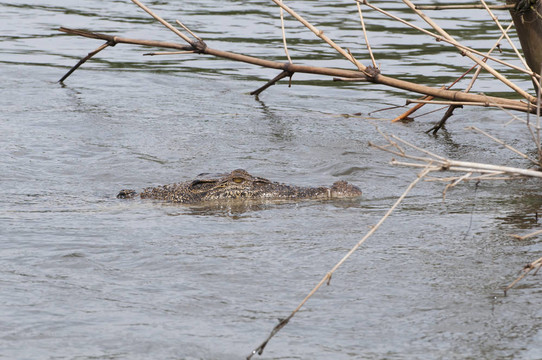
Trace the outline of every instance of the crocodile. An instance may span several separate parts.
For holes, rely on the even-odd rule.
[[[242,169],[237,169],[227,174],[214,178],[199,178],[195,180],[154,187],[148,187],[138,194],[135,190],[125,189],[120,191],[116,198],[126,199],[138,197],[145,199],[151,199],[182,204],[196,204],[208,202],[225,201],[292,201],[308,199],[319,199],[354,198],[362,195],[362,191],[357,187],[345,181],[337,181],[330,187],[307,187],[293,186],[271,181],[265,178],[252,175]]]

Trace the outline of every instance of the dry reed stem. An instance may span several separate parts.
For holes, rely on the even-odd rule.
[[[538,178],[542,178],[542,172],[540,171],[513,167],[496,165],[481,163],[471,162],[452,160],[447,160],[447,164],[451,167],[460,167],[476,169],[477,172],[488,171],[503,172],[509,174],[519,175]]]
[[[524,240],[528,238],[536,236],[542,234],[542,230],[537,230],[537,231],[524,235],[523,236],[511,234],[510,236],[511,236],[519,240]]]
[[[414,106],[395,118],[390,122],[396,122],[401,121],[406,119],[415,112],[425,105],[424,103],[419,103]],[[422,98],[418,100],[430,101],[434,99],[434,97],[432,96],[425,96]],[[407,100],[407,104],[408,106],[408,102]]]
[[[391,139],[390,138],[387,134],[382,131],[381,130],[378,126],[376,126],[376,130],[388,141],[390,145],[394,147],[399,151],[401,157],[402,156],[406,155],[406,153],[403,148],[400,147],[399,144]]]
[[[180,37],[189,44],[192,44],[192,42],[190,38],[189,38],[178,30],[172,25],[163,19],[139,1],[137,0],[130,0],[162,24],[173,32]]]
[[[470,106],[491,107],[499,107],[499,105],[495,103],[488,101],[479,102],[471,101],[457,101],[435,100],[423,100],[410,99],[406,100],[406,104],[417,103],[429,104],[442,105]],[[522,111],[523,106],[519,105],[520,106],[507,106],[508,109]]]
[[[449,106],[443,106],[436,109],[428,111],[424,113],[418,115],[413,118],[415,118],[425,116],[429,114],[435,113],[440,111],[448,107]]]
[[[518,177],[504,176],[498,176],[501,174],[489,173],[490,174],[485,174],[477,176],[472,176],[466,181],[489,180],[494,180],[498,181],[509,180],[516,180]],[[451,177],[427,177],[423,180],[426,182],[447,182],[454,181],[461,178],[461,176],[455,176]],[[505,173],[500,173],[503,174]]]
[[[445,163],[441,164],[437,164],[432,167],[432,171],[440,171],[463,172],[469,172],[485,174],[490,175],[501,175],[507,173],[503,171],[491,170],[487,170],[474,167],[458,166],[452,166]],[[393,159],[390,162],[391,165],[403,166],[417,168],[425,168],[427,165],[423,163],[416,163],[404,162]],[[412,158],[409,156],[405,156],[405,158]],[[474,164],[475,166],[478,164]],[[517,179],[517,175],[515,178]]]
[[[404,140],[397,136],[392,134],[391,137],[396,140],[397,140],[406,145],[418,151],[426,154],[430,156],[435,159],[442,161],[446,161],[446,158],[443,157],[433,153],[427,150],[418,147],[405,140]]]
[[[537,100],[534,97],[509,80],[496,70],[480,59],[473,55],[472,49],[466,49],[442,28],[420,10],[416,9],[416,6],[409,0],[402,0],[407,6],[413,10],[416,14],[433,28],[453,45],[463,50],[463,54],[468,57],[482,67],[496,78],[515,91],[530,102],[533,103]]]
[[[485,1],[486,0],[480,0],[482,4],[490,16],[491,17],[507,40],[509,44],[512,48],[516,54],[518,58],[522,63],[526,69],[530,69],[526,62],[524,58],[520,53],[515,45],[508,35],[507,31],[504,30],[498,19],[491,10]],[[513,24],[513,21],[509,26]]]
[[[509,150],[513,152],[530,161],[534,164],[538,166],[542,165],[538,162],[539,161],[533,159],[524,153],[509,145],[502,140],[499,139],[480,129],[474,126],[469,126],[465,129],[475,131],[481,134],[502,145]]]
[[[352,62],[360,71],[364,72],[366,71],[366,67],[354,58],[347,52],[325,35],[323,31],[319,30],[314,26],[297,13],[282,2],[282,0],[271,0],[283,9],[300,22],[310,30],[338,52],[344,57],[348,60]]]
[[[359,2],[356,2],[357,8],[361,23],[366,45],[368,51],[374,68],[378,68],[370,45],[366,30],[365,23],[363,18],[361,6],[360,6]]]
[[[448,159],[421,148],[402,139],[395,135],[388,136],[388,146],[377,145],[369,142],[369,145],[384,151],[391,153],[400,157],[421,161],[421,163],[414,163],[402,162],[392,159],[391,164],[412,167],[421,167],[432,166],[433,171],[437,170],[450,171],[469,172],[502,175],[504,174],[517,177],[525,176],[529,177],[542,178],[542,171],[481,163],[454,160]],[[429,156],[429,158],[412,155],[405,152],[398,152],[388,148],[394,144],[389,138],[399,141],[410,148],[423,153]]]
[[[399,116],[393,119],[392,122],[395,122],[403,120],[416,111],[425,105],[422,101],[416,105]],[[466,71],[460,76],[451,84],[448,86],[443,86],[442,89],[450,89],[462,79],[476,67],[478,66],[474,64],[471,68]],[[429,101],[434,100],[434,96],[426,96],[424,97],[416,100]],[[468,93],[468,90],[464,91]],[[409,104],[407,99],[407,105]]]
[[[369,7],[393,19],[419,31],[427,35],[434,37],[438,41],[446,42],[454,46],[463,52],[470,52],[478,55],[483,57],[487,57],[488,59],[516,70],[523,73],[540,78],[540,76],[532,71],[525,69],[504,61],[494,57],[485,55],[481,52],[468,47],[459,43],[455,41],[450,40],[443,36],[435,34],[427,30],[413,24],[400,18],[399,17],[388,12],[371,4],[365,0],[355,0]]]
[[[284,16],[282,7],[280,7],[280,13],[281,25],[283,44],[284,48],[286,56],[287,56],[289,63],[293,63],[289,54],[287,45],[285,29]],[[282,2],[282,0],[279,1]]]
[[[166,55],[172,55],[187,54],[191,54],[196,52],[192,50],[188,50],[190,51],[181,51],[163,52],[154,52],[146,53],[142,54],[145,56],[149,56]]]
[[[504,124],[504,126],[508,126],[510,124],[515,121],[518,121],[523,123],[526,124],[531,133],[533,137],[533,140],[536,144],[536,138],[532,128],[536,129],[536,125],[530,124],[528,120],[523,119],[514,114],[510,111],[507,109],[502,107],[497,104],[491,104],[491,106],[495,106],[512,117],[511,120]],[[527,113],[527,119],[529,116],[530,111],[527,112]]]
[[[474,4],[470,5],[466,4],[460,4],[456,5],[416,5],[416,8],[422,10],[438,10],[459,9],[484,9],[484,5],[478,5]],[[515,4],[510,4],[508,5],[490,5],[489,8],[496,10],[507,10],[515,7]]]
[[[507,31],[504,30],[497,17],[493,13],[485,1],[486,0],[480,0],[488,13],[493,20],[496,24],[506,39],[518,58],[526,69],[532,70],[528,65],[523,57],[508,35]],[[531,76],[532,80],[535,84],[535,86],[538,86],[538,81],[535,76]],[[514,23],[510,22],[509,28]]]
[[[427,158],[411,155],[404,153],[399,152],[391,149],[390,148],[391,145],[384,146],[375,144],[376,143],[369,142],[368,145],[389,153],[396,155],[403,158],[414,160],[427,163],[432,161],[432,159],[431,158]],[[420,167],[424,167],[425,165],[426,164],[419,163],[415,163]],[[438,165],[438,169],[442,170],[442,165]],[[392,158],[392,162],[396,161]]]
[[[334,272],[378,229],[404,199],[407,195],[416,185],[420,181],[431,171],[429,166],[418,174],[416,179],[410,183],[408,187],[385,214],[366,234],[330,271],[326,273],[320,281],[309,293],[292,312],[287,318],[281,320],[278,325],[275,326],[271,333],[263,343],[253,350],[251,354],[247,358],[247,360],[251,359],[254,354],[261,355],[266,345],[276,333],[286,325],[289,321],[320,288],[323,284],[327,283],[328,285]]]
[[[542,266],[542,257],[526,265],[522,270],[522,274],[517,278],[509,285],[507,287],[504,291],[505,296],[506,295],[508,291],[512,288],[529,273],[534,270],[533,276],[534,275],[535,275]]]
[[[334,76],[333,81],[351,82],[366,82],[368,81],[367,78],[347,78],[335,77]]]
[[[498,47],[500,42],[507,33],[511,28],[513,26],[513,22],[511,22],[507,28],[501,35],[492,48],[488,51],[486,55],[488,55],[481,61],[487,61],[487,56],[488,56]],[[467,92],[469,92],[472,88],[479,75],[480,74],[482,69],[481,67],[477,67],[476,71],[471,80],[471,81],[465,90]]]
[[[202,41],[202,39],[193,32],[186,26],[181,22],[178,20],[176,20],[176,23],[179,25],[186,31],[191,35],[197,40]]]
[[[467,173],[460,177],[456,179],[451,183],[446,185],[444,190],[443,191],[443,201],[445,201],[446,197],[447,190],[450,188],[454,187],[461,182],[464,181],[468,180],[473,174],[473,172],[467,172]]]
[[[415,104],[426,104],[441,105],[445,105],[464,106],[462,105],[471,106],[478,106],[489,107],[491,104],[487,102],[469,102],[455,101],[435,100],[431,100],[407,99],[406,102],[407,106],[409,104],[417,103]]]

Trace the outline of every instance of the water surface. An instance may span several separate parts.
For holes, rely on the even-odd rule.
[[[405,124],[388,123],[405,109],[372,113],[418,95],[368,84],[342,84],[317,76],[295,74],[292,89],[284,81],[255,98],[247,94],[276,75],[276,71],[199,55],[142,57],[149,50],[123,44],[106,50],[77,70],[62,86],[56,82],[77,60],[100,45],[100,41],[69,36],[55,30],[60,26],[89,29],[128,37],[174,41],[178,39],[129,1],[20,1],[0,1],[1,172],[0,225],[0,357],[10,359],[237,359],[246,357],[268,334],[279,318],[287,316],[332,266],[373,226],[414,178],[417,171],[389,166],[390,156],[366,145],[381,138],[374,124],[436,153],[458,159],[527,167],[528,162],[464,128],[473,124],[532,154],[534,147],[524,126],[517,121],[505,127],[510,116],[497,110],[473,108],[459,110],[437,137],[423,134],[443,115],[441,111]],[[320,291],[269,344],[261,359],[398,359],[431,358],[538,359],[542,351],[540,276],[528,277],[505,298],[502,290],[525,264],[541,256],[540,239],[514,240],[507,234],[536,231],[541,204],[538,180],[466,184],[449,191],[443,203],[441,183],[421,183],[376,234],[334,275],[331,284]],[[272,180],[299,185],[328,185],[342,178],[364,189],[362,200],[261,205],[244,209],[183,207],[143,201],[121,201],[114,197],[121,188],[140,188],[191,179],[200,173],[220,173],[241,167]],[[271,1],[175,1],[147,2],[170,22],[180,19],[205,39],[210,47],[284,61],[278,11]],[[471,65],[468,60],[428,38],[372,12],[364,12],[373,49],[384,74],[437,86],[448,84]],[[288,4],[369,65],[353,1],[292,1]],[[491,47],[499,31],[482,11],[430,12],[443,27],[481,51]],[[286,21],[290,53],[296,63],[352,68],[350,64],[291,18]],[[485,74],[474,90],[496,95],[508,90]],[[398,2],[380,1],[375,3],[407,19],[421,23]],[[529,80],[505,71],[522,86],[529,89]],[[498,12],[499,17],[508,22],[507,12]]]

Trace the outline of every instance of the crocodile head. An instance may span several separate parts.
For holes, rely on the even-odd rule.
[[[362,191],[358,187],[351,184],[343,180],[341,181],[337,181],[331,186],[330,191],[331,198],[346,198],[357,197],[362,195]]]
[[[202,200],[236,199],[247,198],[256,198],[261,196],[272,187],[273,183],[267,179],[260,177],[253,176],[243,169],[237,169],[219,178],[213,179],[200,179],[192,181],[187,187],[186,190]]]
[[[254,176],[242,169],[238,169],[226,174],[213,178],[202,178],[191,181],[147,188],[138,195],[142,198],[146,198],[186,204],[225,200],[230,201],[240,200],[261,201],[315,199],[348,198],[361,196],[361,189],[344,181],[338,181],[330,187],[304,187],[292,186],[276,182],[260,177]],[[116,197],[123,198],[131,198],[137,195],[133,190],[122,190]]]

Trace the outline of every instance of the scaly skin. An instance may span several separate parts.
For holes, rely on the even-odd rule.
[[[152,199],[184,204],[193,204],[216,201],[269,201],[315,199],[351,198],[361,196],[362,192],[359,188],[344,181],[337,181],[330,187],[305,187],[291,186],[271,181],[265,178],[253,176],[244,170],[238,169],[228,174],[218,178],[202,179],[156,187],[145,188],[139,195],[133,190],[121,190],[116,198],[132,198],[139,196],[143,199]]]

